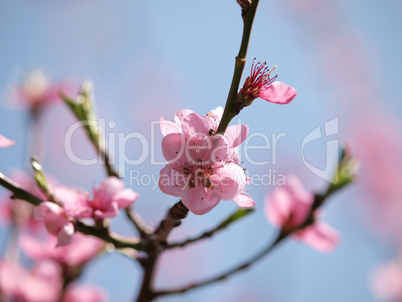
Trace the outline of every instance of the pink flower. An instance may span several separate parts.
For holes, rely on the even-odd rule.
[[[182,202],[195,214],[199,215],[207,213],[222,200],[233,200],[243,207],[252,207],[255,203],[248,194],[242,193],[248,181],[242,168],[236,164],[233,158],[233,148],[237,147],[246,137],[248,132],[248,127],[244,125],[229,127],[224,135],[211,135],[216,132],[223,110],[218,109],[204,117],[188,110],[182,110],[176,113],[175,123],[161,119],[161,130],[165,136],[162,142],[162,151],[165,158],[169,163],[160,172],[159,186],[164,193],[182,198]]]
[[[0,136],[0,147],[3,148],[9,147],[15,144],[15,141],[7,139],[7,138],[1,135]]]
[[[102,219],[103,218],[107,218],[114,217],[118,214],[118,210],[131,206],[138,198],[139,194],[135,192],[131,189],[124,189],[124,182],[116,177],[108,177],[100,183],[99,187],[93,190],[93,198],[88,201],[88,205],[93,209],[93,217]]]
[[[81,285],[74,283],[67,287],[66,292],[61,302],[104,302],[108,300],[108,296],[106,292],[102,289],[97,287],[85,285]]]
[[[58,199],[63,205],[65,213],[68,217],[81,218],[88,218],[92,217],[93,213],[92,208],[88,205],[89,197],[88,193],[80,189],[76,188],[69,187],[63,186],[56,186],[52,189],[54,193]]]
[[[402,265],[396,261],[392,261],[384,264],[375,271],[370,280],[372,289],[374,294],[378,298],[382,301],[402,301]]]
[[[40,70],[34,70],[25,77],[20,87],[14,87],[10,89],[9,94],[9,98],[11,102],[15,105],[25,107],[33,108],[37,108],[41,106],[48,105],[55,103],[61,100],[59,95],[62,91],[71,90],[70,84],[65,81],[57,83],[52,84],[44,73]]]
[[[250,106],[254,99],[261,98],[267,101],[278,104],[288,104],[296,97],[297,93],[295,89],[281,82],[274,82],[278,76],[271,78],[270,76],[272,72],[276,67],[276,65],[270,72],[266,62],[262,63],[258,62],[256,65],[254,60],[251,68],[251,72],[250,76],[246,79],[244,84],[239,93],[244,99],[244,106]]]
[[[71,244],[55,248],[57,239],[52,236],[48,236],[44,242],[35,237],[27,235],[22,235],[20,239],[20,244],[21,248],[28,257],[37,260],[52,260],[64,266],[74,266],[83,264],[91,259],[101,252],[104,246],[104,242],[96,237],[88,236],[78,233],[73,236]]]
[[[45,201],[47,202],[43,202],[35,208],[35,217],[38,219],[44,219],[46,229],[47,229],[50,234],[57,236],[57,243],[56,247],[60,246],[64,246],[70,244],[72,240],[74,232],[74,227],[73,223],[69,221],[65,212],[63,208],[56,204],[51,202]]]
[[[7,297],[17,301],[32,302],[53,302],[58,300],[62,284],[60,267],[55,262],[44,261],[37,263],[31,272],[26,271],[25,269],[16,263],[5,262],[7,261],[0,261],[0,288],[2,293]]]
[[[266,198],[266,202],[265,213],[267,218],[274,226],[282,228],[286,231],[290,231],[302,225],[305,221],[309,214],[314,201],[314,196],[310,193],[305,191],[301,183],[296,177],[291,175],[287,177],[287,181],[285,186],[279,187]],[[320,251],[328,252],[334,249],[337,245],[339,241],[339,234],[333,229],[325,223],[317,221],[301,230],[295,231],[291,236]]]
[[[221,106],[213,110],[205,116],[201,116],[188,109],[178,111],[175,116],[175,122],[168,121],[161,118],[160,123],[161,131],[164,136],[173,133],[183,133],[194,136],[198,135],[203,136],[208,136],[216,133],[218,127],[223,113],[223,109]],[[241,144],[247,137],[249,129],[247,125],[234,125],[228,127],[224,135],[229,143],[229,148],[235,148]]]

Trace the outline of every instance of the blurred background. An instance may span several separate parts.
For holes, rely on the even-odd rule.
[[[309,132],[338,117],[339,131],[337,135],[312,142],[305,149],[306,160],[321,169],[325,168],[327,140],[337,139],[341,145],[348,144],[353,155],[360,159],[361,167],[357,182],[331,198],[325,209],[324,220],[343,234],[341,244],[330,254],[320,253],[296,241],[288,240],[255,266],[223,282],[181,295],[163,298],[159,301],[395,301],[402,298],[402,266],[399,259],[402,227],[402,149],[400,117],[402,112],[401,55],[402,2],[395,0],[383,1],[309,0],[261,1],[254,24],[243,81],[248,76],[253,57],[277,67],[278,79],[296,88],[298,96],[290,105],[280,106],[258,99],[241,113],[241,122],[249,125],[250,133],[287,134],[278,141],[275,164],[272,150],[254,150],[249,153],[255,161],[269,160],[265,165],[254,165],[245,160],[243,166],[252,175],[297,175],[310,192],[324,190],[328,184],[309,170],[302,161],[302,142]],[[113,1],[96,0],[82,1],[18,0],[0,2],[0,70],[1,106],[0,133],[18,143],[13,147],[1,150],[0,171],[6,174],[16,169],[29,171],[27,145],[29,111],[12,102],[11,90],[19,85],[24,73],[40,68],[54,82],[69,81],[72,95],[83,80],[90,79],[94,85],[98,114],[108,122],[115,121],[116,127],[106,127],[106,134],[139,132],[151,141],[152,123],[162,117],[171,121],[177,109],[191,109],[202,115],[225,103],[241,38],[242,24],[239,7],[235,0],[213,1]],[[187,248],[166,253],[160,261],[157,276],[157,287],[176,287],[217,274],[254,254],[274,236],[275,230],[264,217],[264,198],[274,189],[275,181],[269,184],[249,186],[249,193],[257,203],[255,213],[214,237]],[[77,165],[67,156],[64,146],[65,133],[75,120],[67,108],[59,101],[44,112],[40,131],[34,139],[35,150],[46,171],[62,184],[81,187],[89,191],[105,177],[103,167]],[[81,282],[106,288],[110,301],[132,301],[140,286],[141,270],[137,264],[120,255],[110,253],[95,259],[82,276]],[[157,225],[176,198],[165,195],[153,186],[130,181],[130,172],[158,176],[161,166],[153,165],[149,154],[141,165],[125,165],[126,183],[141,194],[134,207],[150,225]],[[221,202],[212,212],[202,216],[189,215],[181,227],[172,233],[171,239],[182,239],[211,228],[237,208],[232,201]],[[82,158],[94,158],[94,150],[81,131],[73,134],[73,151]],[[125,153],[129,159],[139,159],[144,146],[139,139],[130,139],[125,146]],[[123,215],[112,220],[112,229],[123,234],[134,235],[133,231]],[[155,160],[162,161],[160,146],[161,135],[156,127]],[[378,269],[391,262],[395,272],[378,276]],[[1,229],[2,243],[7,235],[7,226]],[[251,145],[262,145],[263,141],[256,137]],[[394,286],[388,289],[378,278]]]

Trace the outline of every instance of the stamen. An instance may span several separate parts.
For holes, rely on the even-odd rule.
[[[271,71],[267,74],[269,76],[277,67],[277,65],[275,65]]]

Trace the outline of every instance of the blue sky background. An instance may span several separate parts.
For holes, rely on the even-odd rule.
[[[239,7],[234,0],[173,1],[39,0],[17,0],[0,2],[0,83],[3,105],[0,109],[0,133],[17,141],[16,147],[1,150],[0,172],[9,171],[14,167],[25,169],[23,143],[26,137],[26,112],[9,108],[6,98],[7,88],[15,84],[21,71],[42,68],[56,80],[69,77],[79,80],[91,79],[94,84],[99,116],[116,122],[116,128],[107,132],[138,132],[150,137],[150,122],[163,117],[171,120],[178,109],[188,108],[202,114],[220,105],[224,106],[240,41],[242,26]],[[277,66],[278,79],[296,88],[299,95],[290,105],[280,106],[259,100],[241,113],[242,122],[249,125],[251,133],[287,133],[279,144],[277,165],[252,166],[242,165],[252,173],[266,173],[272,168],[279,174],[295,173],[309,190],[325,189],[326,184],[307,169],[301,159],[302,141],[309,132],[334,118],[339,118],[340,132],[337,138],[342,142],[347,141],[354,121],[364,117],[369,107],[395,119],[402,113],[400,79],[402,44],[400,37],[402,6],[401,1],[343,0],[329,1],[309,0],[261,1],[255,20],[243,81],[248,74],[253,57]],[[375,301],[368,284],[368,276],[376,266],[392,255],[392,243],[374,235],[370,226],[373,222],[368,214],[358,184],[333,197],[325,208],[325,220],[342,233],[342,244],[332,254],[321,254],[297,242],[289,240],[252,268],[225,281],[184,295],[166,298],[161,301],[360,301]],[[263,215],[263,197],[272,190],[273,186],[252,186],[249,191],[257,202],[257,211],[230,229],[193,247],[170,254],[162,259],[157,277],[157,284],[164,287],[181,285],[213,275],[247,258],[268,242],[275,232]],[[105,176],[99,166],[84,167],[72,163],[65,153],[63,145],[65,131],[75,120],[61,103],[46,113],[42,135],[44,151],[41,160],[46,170],[64,184],[90,188]],[[86,283],[104,286],[109,293],[111,301],[132,301],[141,279],[140,266],[115,253],[96,259],[81,279]],[[135,207],[151,225],[156,225],[176,199],[148,187],[134,185],[133,189],[141,193]],[[175,239],[196,234],[216,224],[237,207],[229,200],[204,216],[189,215],[182,227],[171,234]],[[306,150],[308,160],[322,168],[325,162],[325,139],[313,143]],[[89,159],[94,152],[81,133],[74,136],[76,153]],[[134,167],[126,167],[127,175],[131,169],[157,176],[161,167],[151,165],[149,156],[144,164]],[[141,144],[134,139],[127,144],[126,152],[131,159],[141,155]],[[112,222],[112,227],[123,234],[133,233],[121,216]],[[253,151],[256,159],[271,159],[272,151]],[[161,159],[158,136],[156,158]]]

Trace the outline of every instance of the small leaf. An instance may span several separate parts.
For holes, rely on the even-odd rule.
[[[217,229],[221,229],[225,228],[232,223],[247,216],[249,214],[253,212],[255,210],[252,208],[238,208],[236,212],[235,212],[223,221],[220,224],[217,228]]]

